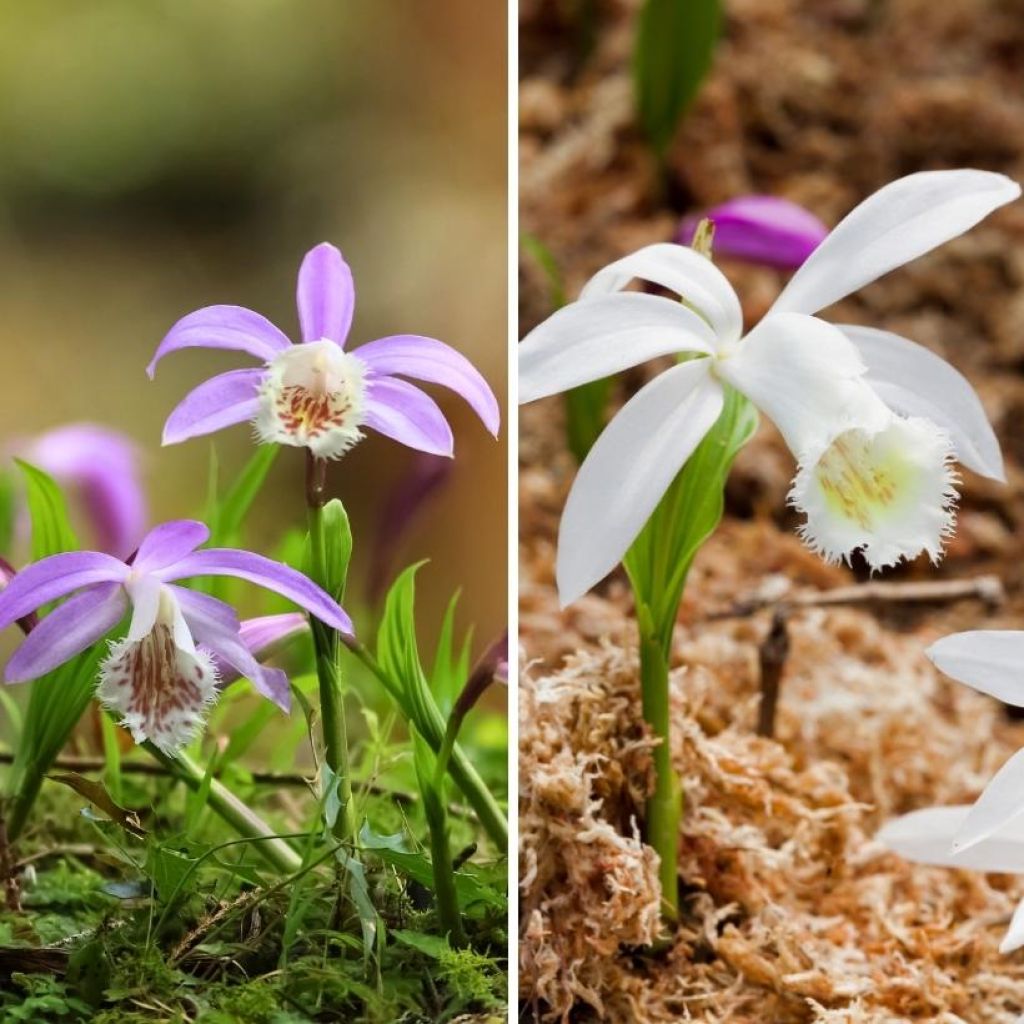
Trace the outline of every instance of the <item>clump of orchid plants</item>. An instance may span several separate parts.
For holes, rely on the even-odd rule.
[[[326,242],[307,253],[297,280],[300,341],[294,343],[260,314],[235,306],[209,306],[180,319],[158,345],[148,373],[169,353],[190,348],[229,349],[258,358],[262,366],[218,374],[192,391],[168,416],[162,440],[169,445],[248,421],[260,447],[226,495],[215,494],[204,518],[149,524],[136,443],[95,424],[75,424],[18,445],[33,551],[19,570],[5,564],[0,592],[0,629],[19,628],[24,635],[2,671],[7,684],[30,684],[30,699],[6,792],[6,838],[16,840],[27,822],[40,784],[94,698],[101,709],[108,768],[132,740],[181,778],[277,870],[300,877],[309,867],[317,833],[284,838],[211,773],[198,762],[206,727],[229,687],[243,680],[279,714],[304,716],[314,742],[321,843],[337,861],[369,950],[382,924],[367,883],[365,863],[373,857],[423,883],[432,876],[437,919],[452,947],[466,942],[465,914],[493,908],[503,895],[468,877],[451,850],[449,779],[502,858],[508,829],[499,799],[459,742],[460,725],[487,685],[504,671],[500,644],[470,670],[469,645],[454,642],[454,599],[445,618],[432,671],[424,668],[417,648],[414,596],[416,565],[397,576],[380,609],[343,608],[353,540],[345,507],[329,494],[326,469],[372,431],[434,457],[453,457],[453,433],[437,402],[405,378],[445,386],[463,396],[493,436],[500,430],[499,406],[487,382],[464,356],[439,340],[398,334],[345,350],[355,308],[352,275],[340,252]],[[349,745],[347,672],[371,680],[407,735],[409,758],[428,836],[421,854],[413,836],[384,836],[368,815]],[[309,519],[273,558],[237,545],[245,523],[281,446],[304,449],[306,485],[294,503]],[[58,480],[81,507],[98,550],[79,550]],[[244,620],[236,606],[256,589],[273,595],[267,613]],[[422,487],[387,513],[392,548]],[[378,576],[390,566],[391,551],[375,560]]]
[[[792,207],[747,201],[718,212],[732,254],[762,259],[773,235],[785,265],[802,235],[806,256],[762,321],[748,329],[737,293],[710,257],[714,215],[695,230],[694,245],[654,244],[617,260],[590,278],[577,301],[559,309],[520,343],[520,401],[527,402],[572,389],[659,357],[677,357],[618,410],[586,455],[570,490],[560,525],[556,569],[561,603],[575,601],[622,562],[636,597],[644,716],[660,743],[655,752],[656,788],[646,807],[646,838],[659,854],[664,912],[669,919],[678,913],[677,847],[682,794],[669,755],[668,672],[672,635],[689,566],[721,517],[724,486],[733,458],[756,428],[758,410],[775,422],[797,464],[789,501],[804,518],[799,534],[827,561],[849,561],[857,552],[874,571],[926,554],[935,563],[954,528],[957,462],[995,480],[1003,480],[1002,456],[979,399],[970,384],[950,364],[913,342],[880,328],[833,324],[816,315],[838,300],[973,227],[989,213],[1020,196],[1020,186],[1000,174],[974,170],[922,172],[894,181],[866,199],[823,239],[810,217],[795,217]],[[658,286],[679,298],[625,290],[635,278]]]

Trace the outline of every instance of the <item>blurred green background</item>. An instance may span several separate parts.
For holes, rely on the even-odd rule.
[[[295,276],[302,254],[325,239],[340,247],[356,273],[357,305],[352,344],[401,331],[436,336],[470,356],[506,405],[506,18],[503,6],[458,0],[425,3],[360,0],[41,0],[30,5],[9,0],[0,4],[0,298],[4,361],[0,436],[9,442],[70,420],[93,420],[124,430],[143,446],[154,518],[195,515],[205,499],[210,440],[160,450],[162,420],[185,393],[212,373],[247,364],[246,358],[195,351],[168,358],[151,384],[143,370],[160,338],[178,317],[207,304],[224,302],[254,307],[293,335]],[[506,623],[506,436],[496,443],[456,395],[427,386],[453,423],[457,453],[450,479],[393,552],[395,570],[418,558],[432,559],[418,580],[425,646],[451,592],[463,586],[461,625],[477,624],[478,648]],[[354,521],[358,593],[384,497],[411,467],[414,453],[374,434],[332,468],[331,493],[343,498]],[[247,540],[269,554],[285,527],[302,522],[302,452],[286,448],[254,512]],[[223,476],[232,477],[252,451],[246,426],[215,435]]]

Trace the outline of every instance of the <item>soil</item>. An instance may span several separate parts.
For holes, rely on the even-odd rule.
[[[1003,445],[1008,481],[1004,487],[964,472],[959,528],[939,568],[922,559],[882,577],[896,581],[1000,575],[1007,600],[803,609],[791,616],[776,741],[754,737],[759,698],[758,655],[772,618],[768,610],[721,619],[752,594],[805,595],[866,579],[864,570],[827,567],[800,546],[784,501],[794,466],[769,424],[742,452],[730,481],[725,522],[692,571],[674,649],[675,761],[684,778],[687,806],[680,842],[686,914],[673,943],[652,945],[658,929],[653,853],[637,838],[649,773],[649,742],[640,723],[630,596],[621,575],[562,612],[552,586],[557,521],[575,468],[563,442],[558,398],[525,407],[521,416],[521,641],[527,665],[521,699],[521,995],[527,1015],[544,1020],[668,1021],[1014,1021],[1024,1010],[1024,953],[1001,957],[997,947],[1024,885],[1015,878],[909,866],[871,839],[885,818],[920,806],[971,801],[1024,736],[1003,707],[937,675],[922,653],[930,641],[960,628],[1020,628],[1024,599],[1024,203],[1016,203],[964,236],[838,304],[828,319],[885,327],[925,344],[954,364],[976,385]],[[525,0],[521,3],[520,192],[522,227],[551,250],[570,298],[598,267],[644,244],[671,239],[681,215],[744,193],[768,192],[796,200],[831,224],[886,181],[919,169],[975,165],[1024,180],[1024,9],[1008,1],[730,0],[714,68],[670,149],[664,176],[634,126],[629,64],[636,1],[581,3]],[[778,271],[722,260],[751,326],[765,312],[786,278]],[[552,311],[550,283],[525,254],[520,268],[522,333]],[[658,368],[650,365],[622,379],[619,400]]]

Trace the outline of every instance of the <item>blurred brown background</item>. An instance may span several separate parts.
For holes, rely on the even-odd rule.
[[[251,306],[293,334],[295,276],[301,257],[313,244],[326,239],[340,246],[356,276],[357,308],[351,344],[402,331],[437,336],[470,356],[504,403],[506,380],[506,20],[503,7],[464,0],[383,3],[322,0],[169,0],[140,4],[132,0],[47,0],[31,4],[0,3],[0,308],[3,312],[4,388],[0,411],[0,438],[30,435],[67,420],[95,420],[126,431],[143,446],[155,518],[198,514],[205,496],[210,440],[160,450],[162,421],[186,392],[212,373],[248,363],[232,356],[190,351],[166,361],[151,384],[143,369],[164,332],[182,314],[217,301]],[[420,578],[422,619],[432,625],[455,587],[464,586],[462,623],[475,622],[482,642],[506,623],[506,436],[495,444],[458,396],[427,386],[454,424],[456,456],[452,477],[395,551],[395,568],[427,556],[433,563]],[[348,505],[364,564],[382,497],[409,468],[414,453],[372,434],[333,469],[332,488]],[[249,541],[269,551],[284,527],[302,521],[302,456],[286,449],[254,513]],[[252,451],[245,426],[215,436],[225,479],[233,475]]]

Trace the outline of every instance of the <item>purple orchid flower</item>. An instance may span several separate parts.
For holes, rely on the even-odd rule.
[[[338,458],[363,437],[362,428],[370,428],[414,449],[450,457],[454,451],[451,428],[433,399],[400,377],[444,385],[462,395],[494,436],[499,428],[499,409],[493,392],[467,358],[439,340],[415,335],[395,335],[372,341],[349,353],[343,348],[353,319],[355,295],[352,273],[338,249],[324,242],[307,253],[299,270],[297,298],[302,344],[296,344],[262,315],[241,307],[222,305],[203,308],[179,320],[161,342],[146,372],[152,379],[158,361],[174,350],[197,347],[242,351],[263,361],[263,367],[231,371],[209,379],[194,390],[171,412],[164,429],[163,444],[173,444],[245,421],[251,422],[260,441],[308,448],[318,458]]]
[[[148,524],[148,507],[140,479],[138,449],[132,440],[122,433],[89,423],[72,423],[48,431],[22,447],[25,459],[50,474],[60,483],[76,490],[92,528],[94,539],[99,549],[119,557],[125,557],[135,550]]]
[[[800,267],[828,234],[828,228],[810,212],[792,201],[770,195],[749,195],[739,197],[708,210],[704,214],[688,216],[682,222],[675,241],[689,246],[700,221],[706,217],[714,223],[714,248],[716,253],[742,260],[787,269]]]
[[[133,610],[127,637],[113,643],[100,671],[98,697],[107,708],[117,713],[138,743],[148,739],[169,754],[181,748],[201,726],[207,706],[217,697],[217,659],[250,679],[257,690],[287,711],[290,705],[290,691],[283,673],[261,666],[241,637],[239,620],[230,605],[175,584],[182,579],[200,576],[230,576],[246,580],[283,595],[329,626],[350,635],[353,627],[347,614],[327,594],[298,571],[248,551],[231,549],[195,550],[210,537],[205,524],[182,519],[159,525],[145,536],[131,565],[101,552],[72,552],[48,557],[23,569],[0,594],[0,629],[7,626],[41,606],[70,594],[75,594],[40,621],[9,660],[4,679],[11,684],[38,678],[98,641]]]

